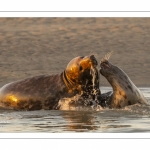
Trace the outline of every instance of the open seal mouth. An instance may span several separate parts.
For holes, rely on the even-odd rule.
[[[108,62],[101,62],[100,66],[102,70],[103,69],[107,69],[105,68],[109,69],[111,68],[111,67]]]
[[[105,58],[102,58],[101,62],[100,60],[100,65],[101,69],[110,69],[111,67],[110,63],[108,61],[110,57],[113,53],[113,51],[112,51],[108,53],[103,57]]]

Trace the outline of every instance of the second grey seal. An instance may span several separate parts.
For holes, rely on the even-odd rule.
[[[100,72],[108,81],[112,87],[113,88],[113,92],[111,92],[105,93],[101,95],[101,104],[104,105],[106,104],[108,106],[111,108],[122,108],[129,105],[138,104],[136,103],[148,105],[148,103],[146,99],[142,93],[135,85],[124,71],[120,68],[114,65],[108,61],[109,57],[110,57],[110,54],[108,54],[109,56],[105,56],[101,61],[100,66],[101,67]],[[104,102],[105,100],[105,103]]]

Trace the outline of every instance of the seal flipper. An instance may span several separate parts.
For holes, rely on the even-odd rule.
[[[110,91],[106,93],[104,93],[102,94],[97,96],[97,98],[98,104],[102,106],[103,107],[109,107],[110,106],[113,93],[114,92]]]

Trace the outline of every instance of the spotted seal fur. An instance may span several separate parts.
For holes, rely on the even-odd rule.
[[[97,68],[97,61],[93,54],[89,56],[77,57],[71,60],[64,71],[62,73],[54,75],[42,75],[28,78],[10,83],[7,84],[3,86],[0,90],[0,103],[1,107],[4,107],[12,109],[21,110],[30,110],[51,109],[59,109],[58,104],[59,100],[63,98],[69,98],[78,94],[84,99],[88,98],[89,96],[93,98],[94,100],[96,95],[100,94],[99,83],[99,74]],[[94,74],[94,79],[93,77]]]
[[[111,92],[105,93],[101,95],[101,105],[106,106],[106,105],[110,107],[111,108],[122,108],[126,106],[131,105],[138,103],[140,104],[144,104],[148,105],[148,103],[146,99],[143,95],[142,93],[135,85],[124,71],[120,68],[114,65],[108,61],[109,58],[112,53],[109,53],[102,59],[100,63],[100,68],[101,66],[100,72],[108,81],[112,87],[113,88],[113,92]]]

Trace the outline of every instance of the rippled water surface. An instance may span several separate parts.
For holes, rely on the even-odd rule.
[[[0,132],[52,132],[50,133],[57,132],[57,133],[64,132],[122,132],[120,133],[129,132],[150,132],[150,126],[149,128],[150,120],[150,106],[132,105],[120,110],[118,109],[105,109],[98,111],[90,111],[92,110],[86,111],[69,111],[51,110],[29,111],[20,111],[4,110],[0,110]],[[140,89],[144,94],[150,104],[150,88],[140,88]],[[111,90],[111,88],[102,87],[101,89],[102,93]]]

